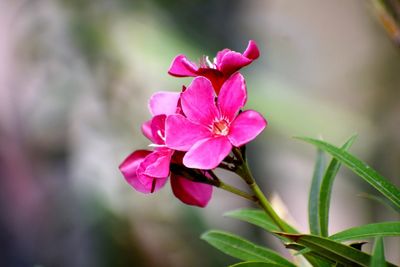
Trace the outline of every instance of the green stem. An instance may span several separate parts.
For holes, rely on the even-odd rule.
[[[243,158],[241,151],[237,148],[233,148],[233,152],[237,158],[241,163],[240,167],[237,170],[237,174],[243,178],[253,192],[256,198],[257,203],[275,223],[279,227],[281,231],[287,232],[291,232],[291,230],[285,222],[280,218],[271,205],[265,196],[256,182],[251,172],[247,163]]]
[[[251,201],[256,201],[255,196],[253,196],[237,188],[225,183],[219,179],[215,173],[211,170],[209,171],[208,172],[211,177],[212,177],[214,181],[213,185],[219,188],[229,192],[237,195]]]
[[[228,184],[226,184],[221,181],[220,182],[219,188],[237,195],[251,201],[256,201],[256,197],[238,189]]]

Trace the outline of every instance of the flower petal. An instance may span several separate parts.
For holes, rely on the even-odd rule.
[[[219,70],[225,74],[225,75],[229,75],[235,72],[241,68],[251,63],[253,61],[252,60],[244,56],[240,53],[232,51],[227,53],[223,56],[223,57],[220,64],[218,66]]]
[[[198,68],[195,64],[187,59],[185,55],[179,55],[174,58],[174,59],[170,66],[168,73],[173,76],[180,77],[185,77],[189,76],[193,77],[198,75],[196,73],[198,69]]]
[[[218,137],[212,137],[208,139],[202,140],[198,142],[193,146],[190,149],[185,155],[183,159],[183,163],[186,167],[191,168],[204,169],[204,170],[216,168],[222,161],[230,152],[232,148],[232,146],[227,137],[223,136]]]
[[[171,185],[174,195],[184,203],[190,205],[201,207],[205,207],[208,203],[211,198],[213,189],[211,185],[195,182],[185,178],[177,175],[171,174]]]
[[[141,127],[141,130],[144,136],[148,138],[150,141],[154,142],[153,137],[151,126],[152,120],[150,120],[145,122],[144,122]]]
[[[228,118],[229,121],[233,121],[237,113],[245,104],[247,97],[245,81],[242,75],[238,72],[230,77],[222,86],[221,90],[218,97],[218,105],[219,105],[222,117]]]
[[[155,144],[164,145],[165,143],[165,127],[166,115],[162,114],[163,115],[158,115],[153,117],[151,121],[152,141]]]
[[[215,59],[216,62],[215,62],[217,66],[222,62],[222,58],[225,57],[223,56],[229,52],[231,52],[231,50],[226,48],[227,49],[224,49],[218,52]]]
[[[136,190],[141,192],[144,193],[153,193],[159,191],[165,184],[168,180],[168,177],[164,178],[156,178],[149,176],[143,175],[143,174],[139,176],[141,178],[137,180],[137,182],[141,188],[139,190],[138,188],[140,187],[135,188]]]
[[[149,107],[150,113],[154,116],[162,114],[168,115],[173,114],[175,114],[180,96],[180,93],[176,92],[167,92],[161,91],[153,94],[150,98],[149,103]]]
[[[145,157],[151,153],[151,151],[143,150],[137,150],[131,154],[120,164],[119,168],[123,175],[126,181],[134,188],[138,191],[145,193],[151,192],[146,189],[146,188],[139,180],[137,174],[137,170],[140,164],[144,159]]]
[[[150,154],[145,157],[145,158],[140,164],[137,170],[138,179],[140,180],[142,175],[148,176],[156,178],[166,178],[169,174],[169,166],[173,152],[174,151],[166,148],[161,148],[161,149],[154,151]]]
[[[248,58],[253,60],[257,59],[260,55],[260,53],[257,45],[255,41],[251,40],[250,40],[246,49],[242,55]]]
[[[226,79],[226,78],[223,74],[223,73],[216,69],[206,68],[199,68],[198,75],[201,76],[202,76],[210,80],[214,89],[217,95],[219,92],[221,87]]]
[[[183,116],[179,114],[177,115],[171,115],[167,117],[166,122],[166,127],[165,132],[166,140],[165,142],[167,147],[177,150],[186,151],[190,149],[194,144],[200,140],[205,139],[211,137],[211,131],[201,125],[193,123]]]
[[[218,111],[215,105],[215,93],[211,83],[209,80],[203,77],[196,77],[189,86],[181,95],[181,103],[183,111],[186,116],[190,121],[207,126],[212,125],[213,121],[218,115]]]
[[[257,135],[261,133],[266,126],[267,122],[261,114],[255,111],[251,110],[246,110],[238,115],[235,120],[231,123],[228,137],[230,141],[234,146],[238,147],[245,144],[254,139]]]

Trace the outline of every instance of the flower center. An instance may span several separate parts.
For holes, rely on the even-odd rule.
[[[226,120],[222,119],[223,120],[215,121],[214,122],[212,126],[212,132],[216,135],[224,136],[228,135],[229,131],[229,124]]]

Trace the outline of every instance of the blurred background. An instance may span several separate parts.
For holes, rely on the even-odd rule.
[[[217,228],[238,233],[257,243],[282,251],[282,246],[254,227],[222,216],[223,212],[242,207],[251,207],[250,203],[216,189],[208,207],[204,209],[186,206],[173,197],[169,184],[155,195],[144,195],[133,190],[119,173],[118,165],[133,150],[147,147],[148,141],[141,135],[140,124],[151,117],[146,107],[149,96],[159,90],[178,91],[191,80],[174,78],[167,75],[168,68],[174,56],[182,52],[195,62],[205,54],[213,57],[220,49],[227,48],[242,52],[251,38],[260,46],[261,58],[242,71],[247,80],[249,96],[247,107],[260,111],[269,121],[269,126],[248,148],[248,156],[255,175],[267,194],[286,208],[286,216],[303,231],[308,231],[307,216],[307,198],[316,153],[314,147],[291,138],[306,135],[340,145],[353,134],[358,133],[358,138],[351,151],[399,186],[400,168],[400,57],[399,32],[390,19],[399,19],[400,5],[391,14],[372,2],[359,0],[321,1],[314,0],[294,1],[263,0],[253,1],[113,0],[0,0],[0,224],[0,266],[224,266],[238,261],[220,253],[198,238],[206,229]],[[366,223],[400,219],[395,213],[381,204],[364,197],[360,193],[377,194],[369,185],[343,168],[335,181],[331,211],[330,233]],[[399,239],[385,238],[387,259],[400,265]],[[239,184],[239,179],[220,172],[227,182]]]

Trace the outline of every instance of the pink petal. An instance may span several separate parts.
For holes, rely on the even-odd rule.
[[[252,60],[248,58],[237,52],[232,51],[227,53],[223,56],[223,57],[220,64],[219,65],[219,70],[225,74],[225,75],[229,75],[235,72],[241,68],[251,63],[253,61]]]
[[[247,97],[245,81],[242,75],[238,72],[230,77],[222,86],[221,90],[218,97],[218,102],[220,109],[222,117],[228,118],[229,121],[233,121],[237,113],[245,104]]]
[[[173,62],[172,62],[168,72],[169,74],[178,77],[185,77],[189,76],[193,77],[198,75],[196,73],[198,69],[198,68],[195,64],[187,59],[185,55],[179,55],[174,58]]]
[[[216,69],[204,68],[200,68],[197,75],[202,76],[210,80],[214,89],[216,93],[217,94],[218,94],[222,85],[226,79],[226,78],[223,74],[223,73]]]
[[[203,126],[198,124],[193,123],[183,116],[178,114],[179,115],[171,115],[167,117],[166,124],[166,129],[165,131],[166,139],[165,143],[169,148],[177,150],[186,151],[198,141],[204,139],[211,137],[211,131]]]
[[[146,188],[139,180],[137,174],[137,170],[140,164],[144,159],[145,157],[151,153],[151,151],[143,150],[137,150],[130,155],[120,164],[119,168],[123,175],[126,181],[134,188],[138,191],[145,193],[151,192],[146,189]]]
[[[157,115],[156,117],[155,115],[151,121],[152,141],[155,144],[164,145],[165,143],[165,127],[166,115]]]
[[[186,90],[186,91],[181,94],[181,103],[183,111],[186,116],[190,121],[207,126],[211,125],[216,117],[218,117],[218,111],[215,105],[215,93],[211,83],[209,80],[203,77],[196,77],[192,82]]]
[[[151,126],[152,120],[150,120],[145,122],[144,122],[141,127],[141,130],[144,136],[148,138],[150,141],[154,142],[153,137]]]
[[[230,152],[232,148],[231,144],[226,136],[222,136],[218,137],[212,137],[208,139],[202,140],[196,143],[185,155],[183,159],[183,163],[186,167],[191,168],[204,169],[204,170],[216,168],[222,161]]]
[[[238,115],[236,119],[231,123],[228,137],[230,141],[234,146],[238,147],[249,142],[254,139],[257,135],[261,133],[266,126],[267,122],[262,115],[255,111],[251,110],[246,110]]]
[[[218,66],[222,61],[223,56],[229,52],[231,52],[231,50],[229,49],[224,49],[222,50],[217,53],[216,60],[216,65]]]
[[[171,177],[171,185],[174,195],[184,203],[190,205],[201,207],[205,207],[208,203],[211,198],[213,189],[211,185],[200,183],[194,182],[190,180],[183,177],[172,174]]]
[[[165,92],[161,91],[153,94],[150,98],[149,105],[149,109],[152,115],[154,116],[162,114],[168,115],[173,114],[175,114],[180,96],[180,93],[176,92]]]
[[[251,40],[250,40],[246,49],[242,55],[248,58],[253,60],[257,59],[260,55],[260,53],[257,45],[255,41]]]
[[[145,158],[140,164],[137,170],[138,179],[141,180],[143,175],[152,177],[157,178],[166,178],[169,174],[169,167],[171,160],[172,155],[174,151],[166,148],[165,148],[154,151],[145,157]],[[145,176],[144,179],[148,179]]]
[[[158,191],[165,185],[168,180],[168,177],[164,178],[155,178],[150,176],[142,175],[139,175],[138,183],[140,184],[141,189],[135,188],[136,190],[141,192],[144,193],[153,193]]]

